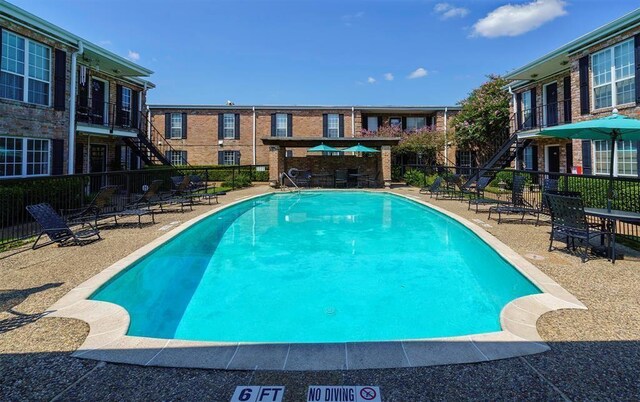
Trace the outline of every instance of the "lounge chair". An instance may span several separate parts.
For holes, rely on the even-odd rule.
[[[456,174],[445,178],[446,187],[440,191],[436,192],[436,200],[440,199],[444,199],[459,200],[463,199],[463,187],[462,180],[461,176]]]
[[[435,193],[441,190],[442,182],[443,181],[442,177],[438,176],[430,186],[426,187],[422,187],[419,191],[420,194],[430,194],[430,198],[432,198]]]
[[[485,198],[485,190],[491,181],[491,177],[483,176],[478,179],[476,183],[474,188],[467,193],[469,197],[468,200],[468,210],[470,210],[472,204],[475,205],[475,211],[477,214],[479,205],[484,202]]]
[[[47,203],[30,205],[25,208],[38,223],[42,229],[32,247],[34,249],[45,246],[50,243],[38,246],[38,243],[42,236],[46,234],[52,242],[58,243],[60,246],[74,244],[83,246],[86,243],[101,239],[98,229],[88,222],[84,222],[90,228],[73,231],[60,215]],[[96,239],[91,238],[96,237]]]
[[[524,217],[527,213],[532,215],[537,214],[538,209],[529,203],[524,199],[525,177],[523,176],[517,175],[513,177],[511,201],[508,203],[490,207],[488,219],[491,219],[492,213],[498,213],[498,224],[501,224],[502,214],[521,214],[520,222],[524,221]]]
[[[380,175],[380,171],[378,171],[375,176],[374,178],[367,178],[366,183],[367,183],[367,187],[371,188],[375,188],[379,187],[380,183],[379,181]]]
[[[340,185],[344,185],[345,189],[347,187],[348,179],[348,171],[345,169],[337,169],[335,173],[335,179],[334,184],[336,188]]]
[[[184,212],[185,205],[189,206],[192,211],[192,208],[193,203],[191,198],[179,196],[174,196],[170,194],[163,194],[159,191],[164,181],[160,180],[154,180],[145,192],[134,201],[127,206],[128,209],[137,209],[141,207],[149,209],[157,205],[163,213],[164,211],[164,206],[176,205],[180,205],[181,211]]]
[[[584,262],[589,258],[587,253],[591,238],[606,236],[608,241],[609,257],[612,261],[614,257],[611,245],[611,239],[612,233],[600,230],[589,224],[584,209],[584,204],[581,197],[574,197],[552,194],[545,194],[550,209],[551,217],[551,233],[550,238],[549,251],[553,250],[554,235],[564,236],[566,240],[567,248],[571,247],[576,252],[576,240],[578,240],[584,249],[580,259]]]

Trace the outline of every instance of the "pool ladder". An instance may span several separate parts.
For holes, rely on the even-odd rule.
[[[289,175],[285,172],[282,172],[282,177],[280,189],[282,191],[295,192],[300,193],[300,189]],[[291,184],[295,187],[295,189],[288,187],[285,183],[284,177],[285,178],[287,178]]]

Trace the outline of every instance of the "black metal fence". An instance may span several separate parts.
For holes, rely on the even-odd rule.
[[[526,187],[523,195],[526,202],[533,206],[539,206],[542,202],[542,187],[545,179],[550,178],[558,181],[558,190],[580,192],[586,207],[597,208],[607,208],[609,176],[580,175],[564,173],[506,169],[502,170],[488,169],[485,175],[494,177],[484,194],[486,198],[491,198],[507,200],[510,195],[514,176],[520,175],[525,177]],[[478,168],[449,166],[443,167],[411,165],[403,168],[405,178],[409,184],[420,186],[427,186],[438,176],[448,179],[459,175],[464,179],[473,175],[479,170]],[[614,197],[612,204],[613,209],[640,213],[640,178],[634,177],[616,177],[613,182]],[[620,235],[640,245],[640,225],[628,223],[619,223],[618,230]]]
[[[68,210],[81,208],[89,203],[97,191],[102,187],[108,185],[118,185],[122,199],[128,199],[137,194],[142,194],[145,186],[156,180],[164,180],[164,190],[171,190],[171,176],[198,175],[211,186],[226,189],[234,189],[247,186],[256,181],[268,181],[268,165],[248,165],[244,166],[169,167],[126,171],[30,178],[0,180],[0,246],[21,240],[36,235],[38,231],[38,226],[27,212],[25,206],[45,202],[50,204],[62,214]]]

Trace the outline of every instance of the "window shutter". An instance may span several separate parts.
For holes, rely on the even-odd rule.
[[[344,137],[344,114],[339,114],[339,137]]]
[[[224,159],[223,151],[218,151],[218,165],[223,165]]]
[[[165,154],[166,159],[170,162],[168,163],[172,163],[172,151],[166,151]]]
[[[538,171],[538,146],[536,145],[531,145],[532,151],[532,165],[531,170],[536,171]]]
[[[328,137],[328,114],[324,113],[326,114],[323,114],[323,137]]]
[[[368,116],[364,115],[361,115],[361,125],[363,130],[368,130]]]
[[[118,145],[115,147],[114,160],[114,165],[118,166],[116,170],[116,171],[120,171],[121,170],[122,162],[122,155],[124,148],[123,146]]]
[[[537,127],[537,119],[538,115],[537,106],[537,100],[536,89],[535,87],[530,90],[531,94],[531,127]]]
[[[235,129],[234,138],[237,140],[241,139],[240,138],[240,114],[236,113],[235,116]]]
[[[171,113],[165,113],[165,138],[171,138]]]
[[[125,119],[124,118],[124,114],[122,111],[122,85],[116,85],[116,108],[115,112],[116,124],[119,125],[126,125]]]
[[[634,38],[634,47],[635,69],[636,69],[635,74],[635,84],[636,100],[636,104],[640,104],[640,34],[636,34]],[[639,172],[640,174],[640,169]]]
[[[571,173],[571,169],[573,165],[573,144],[574,143],[570,142],[565,145],[566,164],[567,168],[567,173]]]
[[[292,114],[287,114],[287,137],[292,137]]]
[[[186,139],[187,137],[187,113],[182,113],[182,139]]]
[[[52,139],[52,156],[51,175],[63,175],[64,155],[64,140],[60,139]]]
[[[273,113],[271,115],[271,135],[272,137],[276,136],[276,115],[277,114]]]
[[[591,140],[582,140],[582,160],[583,174],[588,175],[592,175],[592,170],[591,147]]]
[[[407,126],[407,118],[405,117],[401,117],[401,124],[402,130],[406,130]]]
[[[218,138],[219,140],[223,140],[224,138],[224,115],[223,113],[219,113],[218,116]]]
[[[59,49],[55,49],[54,54],[54,66],[55,70],[54,75],[54,110],[59,111],[65,111],[66,95],[66,52]]]
[[[588,55],[579,59],[579,72],[580,94],[580,111],[581,115],[589,114],[590,110],[589,89],[589,57]]]
[[[571,78],[572,77],[568,76],[564,78],[563,87],[563,99],[564,121],[566,123],[572,122],[571,109]]]
[[[522,128],[522,93],[517,93],[516,96],[516,120],[517,130],[521,130]]]
[[[133,91],[132,89],[132,94],[131,121],[131,126],[135,128],[139,128],[139,116],[140,112],[138,106],[139,99],[140,93],[137,91]]]
[[[74,173],[77,174],[82,174],[84,166],[84,144],[82,143],[76,143],[75,146],[75,154]]]
[[[234,151],[234,164],[236,165],[240,165],[240,151]]]

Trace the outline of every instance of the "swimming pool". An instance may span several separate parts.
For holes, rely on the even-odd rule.
[[[389,193],[341,192],[271,194],[239,203],[201,220],[128,267],[97,290],[90,299],[118,304],[126,309],[130,317],[129,335],[159,338],[228,342],[280,342],[301,343],[379,341],[436,338],[500,331],[500,312],[506,304],[519,297],[540,293],[539,289],[475,234],[457,221],[421,204]]]

